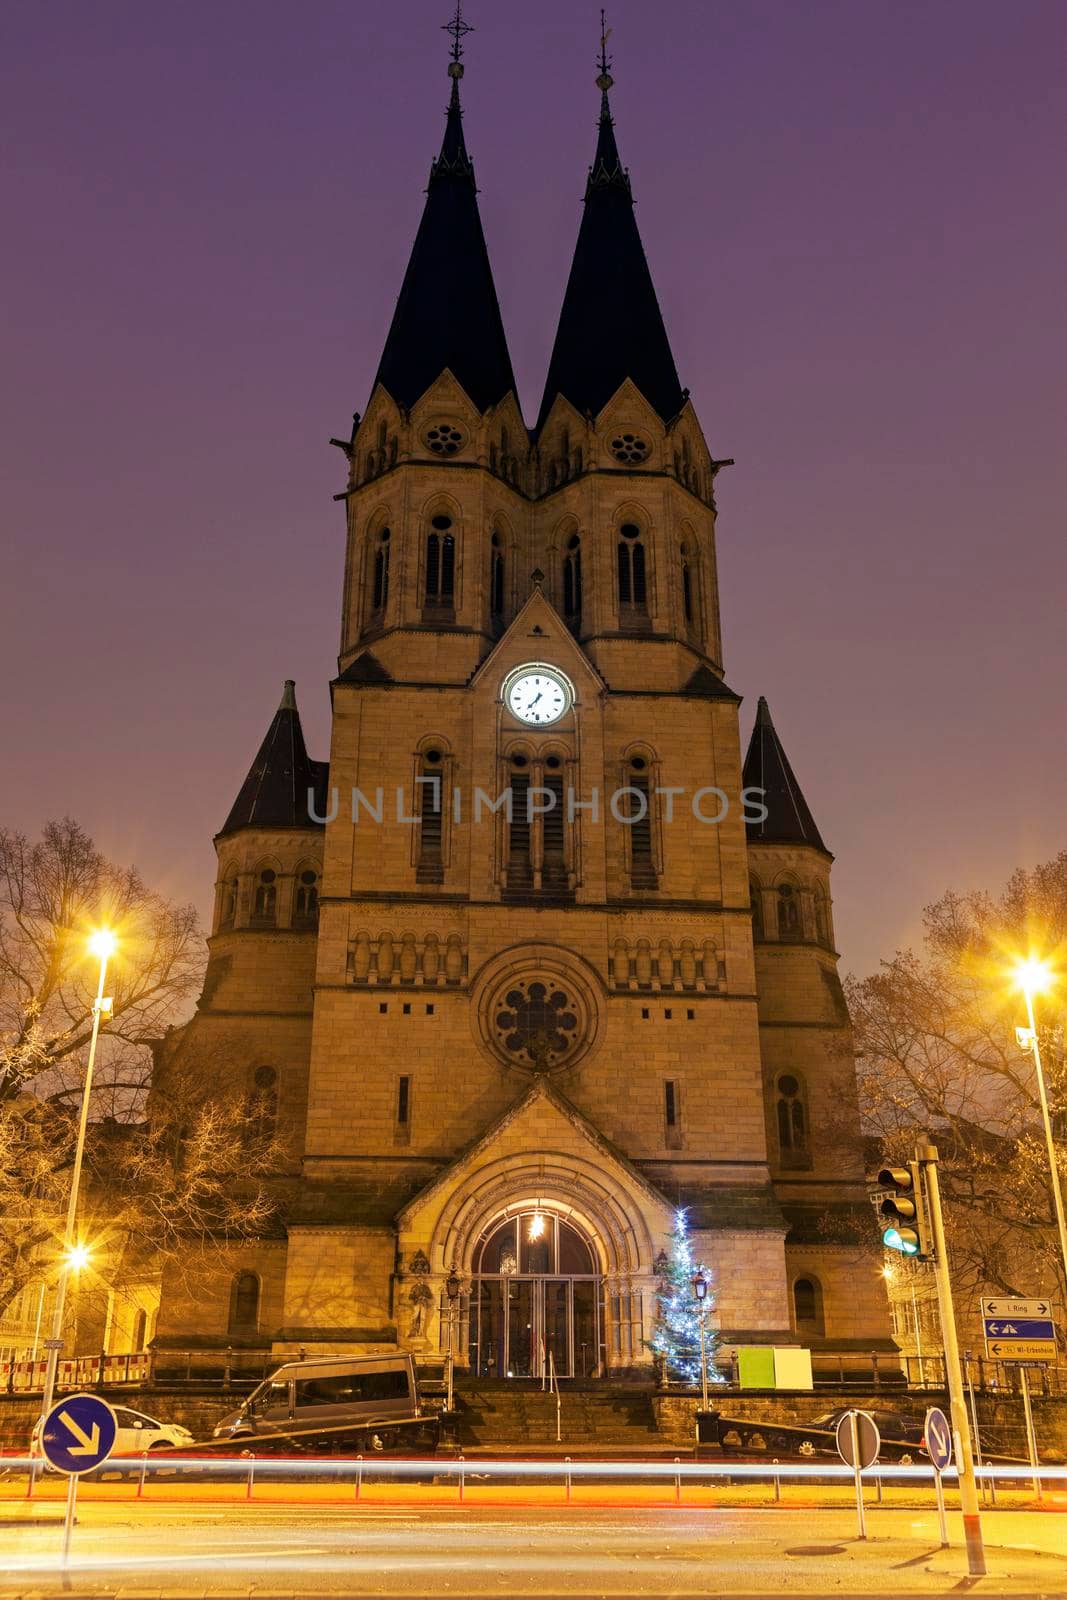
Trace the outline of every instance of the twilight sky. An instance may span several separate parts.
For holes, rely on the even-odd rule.
[[[743,736],[763,692],[836,864],[836,930],[846,969],[864,971],[915,935],[920,907],[947,887],[988,886],[1066,845],[1067,743],[1063,734],[1065,544],[1063,100],[1065,11],[1059,0],[611,0],[615,124],[669,333],[714,454],[738,459],[718,480],[720,568],[728,682],[744,695]],[[28,829],[70,811],[118,861],[136,861],[159,888],[208,908],[215,867],[211,842],[291,675],[313,755],[328,755],[328,681],[336,664],[343,551],[342,457],[326,443],[365,405],[444,123],[448,0],[184,0],[179,7],[141,0],[6,0],[0,28],[0,96],[6,125],[0,450],[3,542],[4,822]],[[597,7],[568,0],[469,0],[464,107],[492,261],[527,420],[536,412],[595,140]]]

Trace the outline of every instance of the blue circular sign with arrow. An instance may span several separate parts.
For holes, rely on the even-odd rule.
[[[79,1393],[60,1400],[46,1416],[41,1432],[41,1449],[49,1464],[59,1472],[69,1475],[79,1475],[89,1471],[105,1462],[115,1446],[118,1427],[116,1416],[110,1405],[95,1395],[87,1393]]]
[[[931,1463],[937,1472],[942,1472],[952,1463],[953,1445],[951,1427],[944,1413],[938,1408],[934,1407],[927,1410],[924,1426],[924,1440]]]

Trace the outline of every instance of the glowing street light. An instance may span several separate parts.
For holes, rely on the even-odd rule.
[[[1067,1291],[1067,1229],[1055,1146],[1034,1010],[1034,996],[1050,989],[1055,976],[1047,963],[1033,956],[1018,960],[1014,969],[1014,978],[1025,997],[1028,1027],[1015,1030],[1020,1048],[1032,1052],[1047,1149],[1051,1186],[1058,1228],[1065,1291]]]
[[[96,1051],[101,1020],[112,1015],[114,1002],[104,992],[108,962],[116,947],[116,937],[107,927],[94,930],[88,941],[89,952],[99,961],[99,978],[97,992],[92,1009],[92,1026],[66,1220],[60,1273],[57,1284],[51,1339],[47,1343],[48,1355],[42,1409],[42,1424],[52,1407],[60,1352],[63,1347],[63,1322],[67,1284],[70,1275],[88,1264],[91,1252],[77,1241],[75,1229]]]
[[[698,1269],[691,1281],[691,1287],[698,1310],[700,1334],[702,1409],[706,1413],[709,1405],[705,1320],[706,1301],[709,1285],[707,1278]]]

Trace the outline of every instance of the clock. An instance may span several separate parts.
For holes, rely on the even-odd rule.
[[[569,710],[573,699],[571,685],[561,673],[543,664],[533,663],[518,668],[507,679],[504,688],[504,699],[509,712],[519,720],[530,725],[543,726],[556,722]]]

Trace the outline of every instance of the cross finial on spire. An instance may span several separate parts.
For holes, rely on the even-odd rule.
[[[598,60],[599,74],[596,81],[599,88],[605,93],[613,86],[613,80],[610,74],[611,58],[607,53],[607,44],[612,30],[606,27],[605,9],[601,8],[600,17],[601,22],[600,53]]]
[[[442,27],[442,31],[448,31],[452,36],[451,60],[448,69],[450,77],[457,78],[462,77],[463,69],[461,59],[463,52],[462,41],[465,35],[474,30],[472,25],[465,22],[462,15],[462,0],[457,0],[455,13],[452,19]]]

